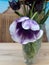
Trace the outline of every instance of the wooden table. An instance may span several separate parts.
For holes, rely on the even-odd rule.
[[[16,43],[17,44],[13,43],[12,44],[10,43],[0,43],[0,65],[25,65],[23,56],[22,52],[22,48],[20,44]],[[41,48],[36,60],[36,63],[32,65],[49,65],[49,43],[42,43]]]

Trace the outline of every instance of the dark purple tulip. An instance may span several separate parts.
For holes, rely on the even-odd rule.
[[[9,29],[11,37],[14,41],[19,43],[26,44],[30,42],[34,42],[42,37],[43,33],[43,30],[41,30],[37,22],[28,18],[29,17],[22,17],[16,20],[10,25]]]
[[[28,4],[32,4],[35,2],[34,8],[34,12],[37,11],[40,13],[42,11],[44,3],[45,0],[25,0],[25,2],[28,6]],[[32,9],[32,5],[30,6]]]
[[[37,0],[34,7],[35,11],[38,11],[40,13],[42,11],[44,3],[44,0]]]
[[[30,4],[34,2],[34,0],[25,0],[25,3],[29,3]]]
[[[10,1],[9,2],[10,7],[14,10],[16,10],[20,9],[20,2],[19,1],[17,2],[14,0]]]

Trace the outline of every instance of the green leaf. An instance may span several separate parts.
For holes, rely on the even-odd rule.
[[[16,11],[15,12],[18,16],[22,17],[23,15]]]
[[[38,13],[39,12],[35,12],[33,16],[32,15],[31,19],[34,19],[34,16],[35,18]]]
[[[45,16],[41,21],[39,24],[45,24],[43,23],[47,20],[48,16]]]
[[[25,17],[27,14],[25,3],[25,0],[23,0],[23,11]]]
[[[35,1],[32,5],[32,9],[30,9],[29,14],[30,19],[33,15],[33,11],[35,3]]]
[[[38,23],[40,24],[44,24],[47,19],[49,15],[49,9],[48,11],[45,15],[43,19]]]
[[[36,19],[37,23],[38,23],[43,19],[45,14],[43,10],[40,14],[39,13]]]
[[[33,19],[37,22],[38,22],[37,17],[38,19],[39,14],[37,13],[35,17]]]

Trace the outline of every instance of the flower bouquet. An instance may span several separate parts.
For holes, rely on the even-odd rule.
[[[41,45],[42,38],[43,34],[42,26],[48,17],[49,15],[49,9],[46,13],[46,8],[47,8],[46,4],[47,4],[46,0],[9,0],[9,4],[10,6],[19,17],[19,18],[14,21],[13,22],[10,26],[9,29],[11,37],[13,40],[14,41],[19,43],[22,44],[23,51],[26,64],[29,65],[33,65],[31,64],[35,62],[33,61],[35,56],[37,53]],[[18,11],[22,6],[22,9],[23,13],[21,13]]]

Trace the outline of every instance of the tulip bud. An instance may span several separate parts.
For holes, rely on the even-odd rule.
[[[20,4],[19,0],[9,0],[9,4],[10,6],[13,10],[17,10],[20,9]]]

